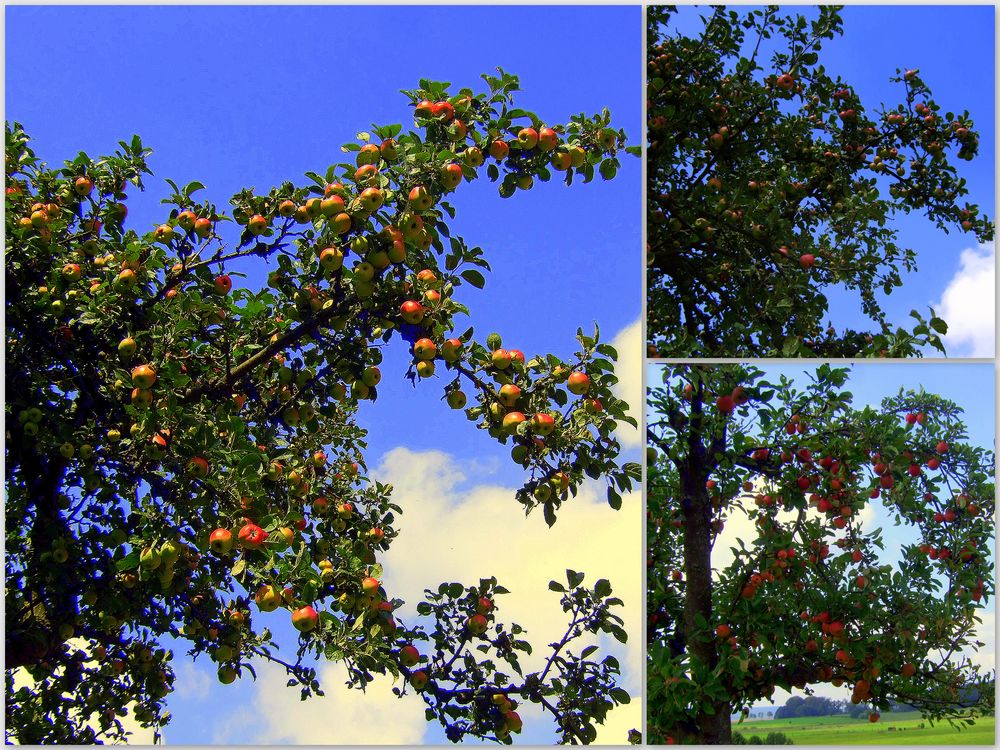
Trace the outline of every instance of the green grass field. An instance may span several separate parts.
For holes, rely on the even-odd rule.
[[[739,724],[734,722],[733,731],[738,732],[748,739],[754,735],[764,739],[769,732],[783,732],[798,745],[895,744],[904,745],[994,745],[995,716],[977,718],[976,725],[959,730],[944,722],[936,722],[933,727],[916,713],[883,714],[877,724],[842,716],[813,717],[777,720],[749,720]]]

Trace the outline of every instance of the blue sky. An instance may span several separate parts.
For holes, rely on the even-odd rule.
[[[137,132],[154,151],[146,193],[130,195],[128,225],[145,232],[165,219],[166,177],[182,184],[197,178],[221,207],[242,186],[264,191],[284,180],[305,181],[301,174],[346,160],[339,147],[375,123],[412,125],[412,113],[399,89],[416,87],[421,77],[476,88],[498,66],[522,78],[517,104],[554,123],[607,106],[635,144],[641,143],[641,15],[638,7],[163,7],[15,7],[6,9],[6,118],[22,122],[39,156],[54,166],[83,150],[96,157]],[[599,322],[606,341],[639,318],[641,303],[641,163],[625,154],[617,180],[567,188],[553,181],[504,201],[486,179],[462,187],[453,201],[459,211],[451,231],[484,248],[493,269],[485,290],[462,292],[479,335],[500,331],[506,346],[534,353],[573,354],[576,328]],[[437,450],[482,474],[466,472],[468,490],[481,483],[516,488],[522,477],[508,459],[508,452],[439,401],[445,380],[438,378],[414,390],[402,377],[410,357],[399,344],[386,353],[379,403],[363,407],[359,420],[370,432],[369,465],[379,465],[391,449]],[[209,717],[258,694],[250,682],[221,688],[206,664],[190,679],[191,689],[170,699],[174,720],[166,735],[170,743],[213,741]],[[512,529],[541,527],[540,519],[523,520],[510,492],[508,517]],[[257,731],[234,720],[229,742],[253,742]],[[245,266],[248,287],[262,284],[267,268]],[[553,736],[539,729],[525,738],[547,743]],[[423,740],[444,741],[443,734],[431,727]],[[267,622],[286,641],[290,629]],[[398,592],[413,601],[419,591]]]
[[[995,10],[992,5],[964,6],[902,5],[855,5],[842,10],[844,35],[825,42],[820,60],[831,76],[839,75],[854,87],[870,111],[882,103],[895,105],[903,97],[901,85],[888,83],[897,68],[917,68],[945,112],[969,111],[980,133],[980,155],[972,162],[958,162],[960,175],[968,181],[970,202],[977,203],[995,220],[995,189]],[[898,217],[900,244],[918,252],[918,270],[903,277],[904,285],[883,301],[890,323],[906,324],[911,308],[925,314],[928,306],[940,301],[948,283],[964,270],[964,277],[978,273],[993,276],[992,259],[988,269],[967,255],[963,269],[962,251],[978,245],[967,233],[955,232],[945,235],[916,212]],[[958,298],[952,300],[950,321],[955,329],[987,326],[990,332],[961,338],[949,346],[948,356],[992,356],[993,307],[986,308],[983,301]],[[840,330],[843,326],[867,327],[857,299],[844,293],[827,294],[831,301],[830,316]],[[673,26],[687,34],[695,34],[702,26],[697,16],[707,9],[687,7],[674,17]],[[984,346],[989,339],[990,352],[973,349],[973,340]],[[804,6],[798,9],[808,17],[816,16],[816,9]]]

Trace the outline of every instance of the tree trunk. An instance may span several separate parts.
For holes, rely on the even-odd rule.
[[[708,472],[704,447],[699,440],[691,440],[688,468],[681,473],[682,500],[684,519],[685,604],[684,611],[684,623],[687,647],[692,661],[699,661],[711,670],[717,666],[718,657],[712,624],[711,502],[706,486]],[[698,736],[694,739],[700,744],[731,744],[730,705],[728,701],[711,701],[707,704],[715,713],[702,712],[697,718]],[[701,617],[708,628],[699,628],[697,622]]]

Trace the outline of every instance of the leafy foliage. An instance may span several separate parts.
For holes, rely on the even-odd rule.
[[[994,454],[968,443],[961,410],[949,400],[924,392],[902,391],[876,408],[853,406],[847,371],[822,364],[801,388],[785,377],[770,382],[756,367],[724,366],[665,366],[662,386],[650,390],[648,501],[648,706],[650,741],[693,739],[702,742],[729,741],[729,717],[772,695],[775,687],[805,690],[819,682],[853,687],[852,701],[886,711],[893,701],[911,706],[933,719],[957,720],[992,706],[991,673],[983,674],[967,654],[981,646],[973,631],[993,593]],[[753,530],[737,538],[731,565],[714,571],[710,555],[726,523],[745,517]],[[862,524],[861,515],[872,505],[907,532],[896,563],[889,559],[881,529]]]
[[[974,159],[980,140],[969,112],[943,112],[917,70],[897,70],[891,80],[901,86],[899,103],[879,106],[865,105],[850,84],[830,74],[821,63],[824,42],[844,33],[838,6],[819,6],[815,20],[777,8],[728,10],[721,6],[705,16],[703,32],[692,38],[670,29],[676,6],[651,7],[648,16],[648,336],[651,354],[662,356],[915,356],[927,345],[943,351],[941,337],[948,325],[933,313],[911,312],[916,321],[911,330],[890,327],[878,299],[902,285],[902,273],[915,269],[916,253],[899,245],[893,218],[917,210],[940,230],[958,229],[984,241],[994,238],[994,225],[976,205],[961,202],[968,190],[953,161]],[[854,290],[875,327],[869,332],[823,326],[829,288]]]
[[[398,535],[392,488],[366,477],[365,434],[355,420],[360,404],[377,401],[383,348],[401,340],[415,356],[407,376],[416,384],[444,374],[446,400],[498,442],[512,445],[512,457],[527,473],[516,498],[527,513],[540,506],[549,525],[586,477],[606,479],[612,508],[640,477],[637,464],[621,464],[615,424],[635,421],[612,392],[616,351],[580,330],[580,352],[570,361],[504,349],[498,333],[478,342],[471,327],[457,334],[461,286],[483,287],[489,267],[482,250],[449,233],[453,190],[486,174],[506,197],[558,172],[566,182],[614,177],[626,135],[611,128],[608,111],[548,128],[537,115],[512,107],[518,78],[500,71],[480,94],[427,80],[405,95],[414,106],[415,130],[378,126],[342,149],[350,160],[259,195],[247,188],[231,198],[231,214],[199,196],[204,184],[174,184],[163,223],[150,232],[127,226],[127,193],[143,186],[150,151],[137,136],[106,158],[81,154],[58,170],[39,163],[20,124],[6,126],[6,597],[7,737],[23,743],[86,742],[124,737],[119,718],[129,711],[143,726],[163,727],[174,655],[160,643],[165,636],[187,643],[190,656],[214,660],[226,684],[264,658],[282,665],[304,696],[321,693],[313,658],[344,661],[354,686],[362,687],[376,674],[392,673],[423,692],[429,720],[440,720],[456,742],[467,735],[507,742],[520,727],[513,698],[539,703],[554,714],[566,739],[589,740],[608,709],[629,697],[615,686],[619,664],[566,650],[577,639],[604,631],[624,639],[607,581],[587,590],[575,575],[562,600],[572,623],[541,674],[523,675],[517,656],[531,650],[519,626],[497,623],[493,596],[506,593],[492,578],[473,588],[454,583],[429,592],[420,612],[434,618],[433,630],[400,622],[392,614],[402,602],[383,589],[378,558]],[[264,289],[236,288],[224,268],[238,258],[275,262]],[[266,623],[283,609],[302,632],[293,657],[280,657]],[[16,668],[25,668],[35,685],[13,690]],[[234,246],[222,239],[230,224],[240,233]]]

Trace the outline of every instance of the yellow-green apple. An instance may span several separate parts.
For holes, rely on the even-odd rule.
[[[533,128],[528,127],[526,128],[522,128],[517,134],[517,141],[523,149],[532,149],[538,144],[539,138],[538,132]]]
[[[451,363],[456,361],[460,358],[463,345],[463,341],[453,338],[444,341],[441,350],[442,356],[446,362]]]
[[[197,220],[196,214],[190,210],[186,210],[177,215],[177,222],[180,227],[186,231],[191,231],[194,227]]]
[[[212,222],[206,218],[199,218],[195,223],[194,228],[195,232],[199,237],[204,238],[210,234],[212,230]]]
[[[421,338],[414,343],[413,352],[415,357],[419,360],[429,361],[434,359],[437,353],[437,348],[434,342],[428,338]]]
[[[342,267],[344,256],[343,252],[338,247],[327,247],[321,251],[319,258],[321,266],[328,271],[335,271]]]
[[[453,409],[460,409],[464,408],[467,402],[467,398],[465,393],[458,389],[449,391],[447,395],[447,404]]]
[[[248,229],[252,235],[260,235],[267,229],[268,223],[266,218],[260,214],[256,214],[250,218],[247,225]]]
[[[486,632],[488,625],[488,619],[482,614],[477,613],[468,618],[466,625],[470,633],[474,635],[481,635]]]
[[[502,404],[507,407],[514,407],[521,395],[521,389],[517,385],[511,384],[504,384],[499,391],[499,398]]]
[[[278,589],[272,585],[263,585],[257,591],[255,595],[255,601],[261,612],[271,612],[277,609],[282,602],[282,598]]]

